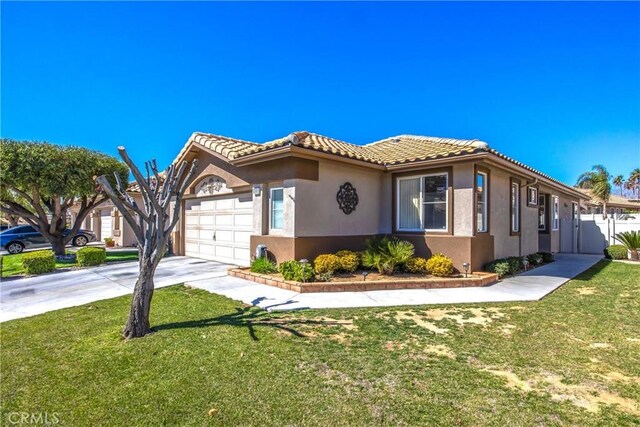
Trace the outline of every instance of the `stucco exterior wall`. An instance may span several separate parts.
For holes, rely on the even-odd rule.
[[[497,168],[492,168],[489,182],[490,192],[490,233],[494,238],[494,259],[512,256],[520,256],[520,237],[510,235],[511,222],[510,209],[510,181],[511,175],[507,172]]]
[[[474,236],[474,193],[475,169],[473,163],[464,163],[462,164],[457,164],[453,166],[452,180],[453,192],[453,207],[454,211],[453,218],[453,234],[456,236]]]
[[[311,237],[357,235],[374,235],[382,232],[381,224],[381,211],[388,208],[391,199],[382,200],[382,172],[326,161],[320,161],[318,181],[295,179],[295,237]],[[347,215],[339,208],[336,198],[340,186],[347,182],[351,183],[357,191],[359,202],[354,211]]]
[[[527,201],[527,186],[521,188],[520,194],[521,200],[521,237],[522,241],[521,246],[521,255],[524,256],[538,252],[538,246],[539,242],[538,235],[538,225],[537,206],[528,206]]]

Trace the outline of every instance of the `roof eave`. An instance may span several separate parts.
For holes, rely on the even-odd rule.
[[[246,155],[228,161],[235,166],[245,166],[264,162],[291,156],[300,158],[315,159],[327,159],[374,169],[385,170],[385,166],[383,165],[349,157],[295,145],[287,145],[263,151]]]

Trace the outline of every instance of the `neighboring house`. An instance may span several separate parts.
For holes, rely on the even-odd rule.
[[[183,201],[181,222],[174,237],[176,251],[189,256],[247,265],[258,244],[265,244],[275,261],[306,258],[311,260],[318,254],[344,249],[363,250],[365,239],[377,234],[392,234],[415,244],[417,255],[426,257],[439,251],[451,257],[459,270],[466,261],[476,270],[495,258],[522,256],[539,251],[560,252],[578,252],[580,192],[538,171],[497,152],[481,141],[403,135],[360,146],[307,132],[295,132],[284,138],[262,144],[203,133],[194,133],[174,161],[198,159],[197,171]]]
[[[640,212],[640,200],[631,200],[615,194],[611,194],[609,201],[607,203],[607,213],[612,214],[635,213]],[[590,189],[578,189],[585,195],[585,199],[581,203],[581,212],[587,214],[602,214],[603,212],[602,202],[593,198]]]
[[[131,228],[118,209],[113,204],[110,200],[108,200],[96,208],[86,217],[81,227],[92,231],[96,234],[98,241],[103,242],[105,238],[109,237],[114,239],[116,246],[121,247],[132,247],[137,244],[136,239]],[[136,184],[131,184],[127,192],[130,196],[134,198],[140,207],[144,210],[144,206],[142,202],[142,197]]]

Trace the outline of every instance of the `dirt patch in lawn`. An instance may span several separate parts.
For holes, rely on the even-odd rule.
[[[563,382],[563,377],[556,374],[545,372],[528,379],[523,379],[511,371],[484,367],[480,370],[505,379],[507,387],[525,392],[548,393],[554,401],[567,401],[590,412],[596,413],[600,411],[600,404],[615,405],[621,411],[634,415],[640,415],[640,407],[637,401],[623,397],[609,391],[595,383],[585,384],[567,384]],[[619,373],[613,373],[612,377],[633,380],[633,378]]]
[[[576,290],[579,295],[592,295],[596,293],[596,288],[594,287],[579,287],[581,288],[577,288]]]
[[[500,309],[494,308],[488,308],[484,309],[478,308],[458,309],[437,308],[419,312],[409,311],[398,311],[394,313],[380,313],[380,317],[392,316],[396,321],[400,322],[408,320],[413,322],[418,326],[426,329],[436,334],[447,334],[449,329],[439,326],[435,323],[447,320],[454,321],[456,325],[460,326],[473,325],[486,326],[498,319],[502,319],[505,315]]]
[[[456,355],[447,345],[441,344],[439,345],[427,345],[424,349],[425,353],[432,355],[443,357],[446,357],[450,359],[455,359]]]

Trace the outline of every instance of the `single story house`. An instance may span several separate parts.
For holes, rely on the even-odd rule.
[[[579,204],[585,195],[543,173],[501,154],[482,141],[405,135],[388,138],[362,146],[307,132],[295,132],[285,137],[263,144],[204,133],[193,133],[174,161],[198,159],[198,167],[181,206],[181,221],[174,234],[174,247],[179,254],[248,266],[258,244],[266,245],[270,256],[278,262],[304,258],[311,260],[319,254],[345,249],[363,250],[365,239],[378,234],[391,234],[414,243],[418,256],[427,257],[439,251],[452,258],[458,270],[467,261],[473,270],[480,270],[484,264],[496,258],[527,255],[538,251],[557,252],[578,252]]]
[[[117,247],[133,247],[137,245],[136,239],[132,229],[119,211],[109,199],[91,211],[91,212],[85,219],[81,228],[93,231],[96,235],[99,241],[104,242],[104,238],[112,238]],[[136,184],[131,184],[127,191],[128,195],[135,199],[138,205],[144,210],[141,194]],[[76,213],[72,210],[72,216]]]
[[[614,194],[611,194],[608,202],[607,203],[607,213],[613,215],[613,214],[634,213],[640,212],[640,200],[636,200],[628,199],[622,196]],[[592,196],[591,190],[587,189],[579,189],[585,196],[581,203],[581,212],[587,214],[603,214],[603,209],[602,202]]]

